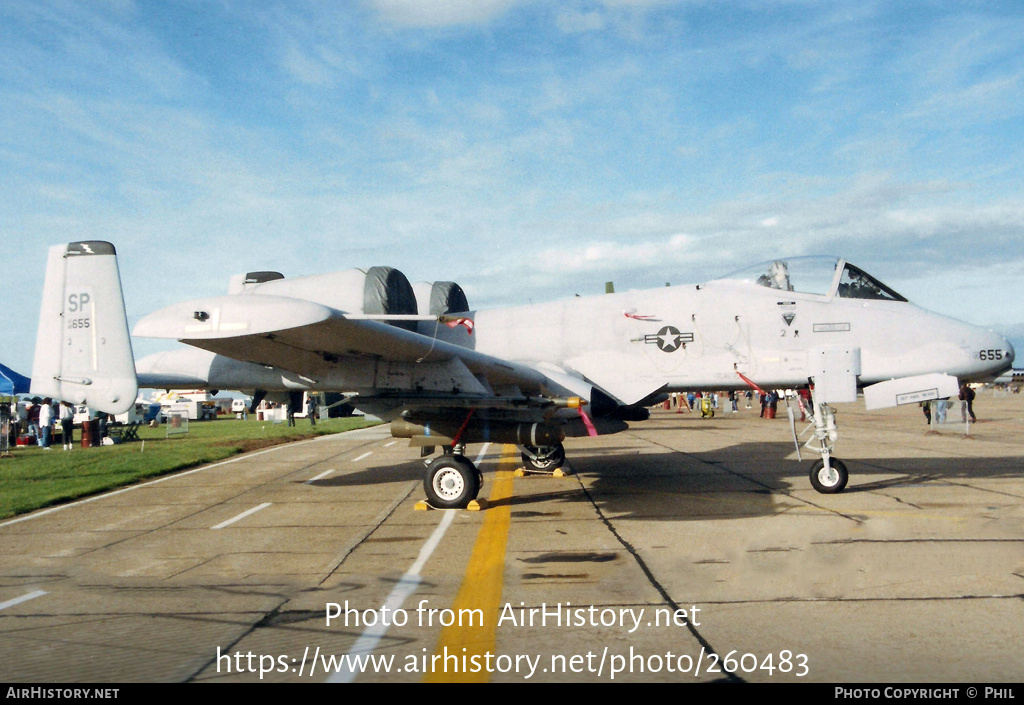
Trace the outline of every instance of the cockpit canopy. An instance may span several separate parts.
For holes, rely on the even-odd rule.
[[[826,257],[796,257],[776,260],[743,269],[714,281],[755,285],[783,291],[847,298],[907,302],[906,298],[854,265],[840,258]]]

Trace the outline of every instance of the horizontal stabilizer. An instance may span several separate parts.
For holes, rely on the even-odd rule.
[[[945,374],[933,373],[890,380],[869,386],[864,389],[864,397],[866,408],[871,410],[959,396],[959,386],[957,378]]]
[[[170,306],[145,316],[135,325],[134,334],[143,337],[195,340],[218,339],[267,334],[321,322],[332,317],[332,309],[319,304],[294,298],[268,295],[252,296],[235,295],[194,300]]]

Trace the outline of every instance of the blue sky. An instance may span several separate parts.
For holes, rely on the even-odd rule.
[[[777,255],[834,254],[847,257],[920,305],[1007,333],[1024,349],[1024,51],[1024,5],[1017,3],[602,0],[352,0],[348,2],[117,1],[61,2],[5,0],[0,7],[0,226],[3,258],[0,361],[29,374],[47,245],[82,239],[107,239],[117,245],[130,322],[178,300],[224,293],[231,274],[273,268],[290,276],[377,265],[397,266],[412,280],[459,281],[475,308],[602,292],[608,279],[620,290],[701,281]],[[136,341],[138,356],[167,344]]]

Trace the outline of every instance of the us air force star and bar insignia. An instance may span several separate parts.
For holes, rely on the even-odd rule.
[[[673,326],[665,326],[659,330],[657,334],[644,335],[644,342],[648,344],[656,344],[661,351],[670,353],[679,349],[684,343],[693,342],[694,337],[692,333],[682,333]]]

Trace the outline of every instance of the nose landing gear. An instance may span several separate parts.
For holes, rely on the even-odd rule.
[[[816,491],[825,494],[835,494],[843,491],[847,485],[849,477],[845,464],[832,456],[832,450],[838,434],[835,418],[835,410],[827,404],[815,402],[813,419],[814,437],[809,440],[806,447],[820,454],[821,458],[812,465],[809,475],[810,482]]]

